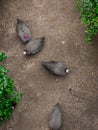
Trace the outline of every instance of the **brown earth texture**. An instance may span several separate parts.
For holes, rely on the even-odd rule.
[[[0,0],[0,51],[6,52],[8,59],[3,63],[9,71],[8,75],[14,79],[16,86],[18,90],[23,92],[23,98],[14,110],[11,120],[4,122],[0,128],[0,130],[49,130],[48,124],[49,116],[54,105],[58,102],[60,103],[62,111],[63,124],[62,125],[61,130],[98,130],[98,74],[98,40],[97,36],[93,41],[93,44],[89,45],[90,44],[85,43],[84,38],[85,34],[84,27],[81,22],[79,18],[80,15],[76,8],[76,0]],[[41,52],[34,56],[26,57],[22,54],[25,46],[20,40],[17,35],[16,30],[16,19],[18,18],[22,20],[29,26],[32,31],[32,37],[35,38],[45,36],[45,45]],[[57,60],[63,62],[70,70],[69,74],[65,77],[58,77],[51,74],[46,71],[41,64],[41,60]],[[70,92],[70,88],[72,89],[72,93]]]

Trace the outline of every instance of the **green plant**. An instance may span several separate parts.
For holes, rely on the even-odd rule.
[[[6,57],[5,53],[0,52],[0,62],[7,58],[7,55]]]
[[[21,98],[22,94],[22,93],[17,92],[16,88],[14,84],[14,82],[11,78],[10,79],[7,75],[8,70],[3,66],[0,66],[0,126],[1,124],[4,120],[6,120],[10,119],[10,118],[12,114],[13,110],[12,108],[13,104],[17,104]],[[0,62],[7,58],[7,56],[3,53],[0,52]]]
[[[91,42],[93,37],[95,37],[98,32],[98,0],[78,0],[77,2],[77,6],[80,12],[80,17],[82,21],[85,26],[86,37],[85,38],[86,42],[90,43]]]

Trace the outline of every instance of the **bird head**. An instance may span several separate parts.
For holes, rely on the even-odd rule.
[[[64,69],[65,73],[69,73],[69,69],[66,68]]]
[[[26,55],[28,54],[27,50],[24,50],[23,54]]]

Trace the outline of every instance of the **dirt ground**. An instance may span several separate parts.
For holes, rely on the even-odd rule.
[[[0,3],[0,51],[6,52],[8,59],[3,63],[9,70],[9,76],[14,79],[18,90],[23,92],[24,96],[22,100],[16,108],[10,121],[4,123],[0,128],[0,130],[49,130],[48,123],[49,115],[54,105],[59,102],[62,108],[63,124],[61,130],[98,130],[98,81],[97,76],[98,78],[98,38],[95,38],[92,45],[86,44],[84,40],[84,29],[80,19],[79,18],[79,14],[76,9],[75,4],[76,0],[1,0]],[[17,36],[15,26],[17,17],[22,20],[31,28],[33,38],[45,36],[45,45],[42,51],[38,54],[30,57],[24,57],[23,52],[25,46],[20,40]],[[41,66],[40,61],[43,60],[54,60],[52,59],[61,61],[71,70],[67,77],[63,78],[57,77],[50,74]],[[72,95],[69,90],[71,87],[73,95]]]

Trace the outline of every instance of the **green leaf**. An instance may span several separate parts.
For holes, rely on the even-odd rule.
[[[80,17],[82,21],[83,25],[84,23],[86,35],[85,39],[87,43],[90,43],[91,42],[93,37],[95,37],[98,33],[98,0],[78,0],[77,2],[77,6],[79,9],[80,13]]]
[[[8,71],[4,66],[0,66],[0,125],[1,125],[3,121],[8,120],[9,120],[12,114],[13,110],[12,111],[12,106],[13,102],[17,104],[19,104],[17,103],[21,100],[22,96],[22,93],[17,91],[16,87],[14,83],[14,80],[8,77],[7,75]],[[8,57],[3,53],[0,53],[0,61],[2,61]]]
[[[6,57],[5,53],[0,52],[0,62],[1,62],[7,58],[7,55]]]

